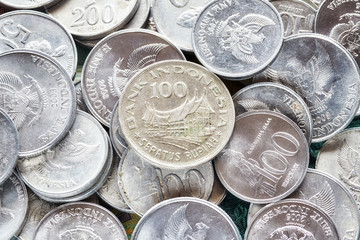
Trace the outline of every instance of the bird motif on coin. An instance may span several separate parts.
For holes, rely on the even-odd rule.
[[[353,183],[360,186],[360,151],[357,150],[352,147],[348,144],[346,139],[344,139],[341,146],[340,150],[338,154],[338,162],[342,169],[345,171],[346,175],[340,174],[340,176],[342,180],[348,183],[349,183],[351,179]]]

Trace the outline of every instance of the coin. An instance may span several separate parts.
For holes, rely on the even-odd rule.
[[[240,234],[237,228],[229,216],[219,207],[207,201],[201,199],[186,197],[180,197],[161,202],[152,208],[141,218],[134,231],[131,240],[135,240],[139,239],[143,240],[162,239],[196,239],[217,240],[222,239],[241,240]]]
[[[200,198],[206,200],[208,199],[212,191],[214,180],[214,172],[212,162],[207,162],[196,167],[177,170],[172,170],[154,167],[136,155],[134,151],[128,149],[123,155],[120,162],[117,175],[118,182],[120,190],[125,201],[134,212],[141,216],[145,214],[149,209],[158,203],[167,199],[187,196]]]
[[[284,115],[271,111],[264,111],[259,111],[247,112],[237,117],[234,132],[228,144],[214,162],[216,172],[224,187],[234,195],[243,200],[259,204],[273,202],[284,198],[293,192],[301,183],[305,176],[309,161],[309,156],[308,145],[305,137],[297,125]]]
[[[193,29],[192,37],[192,41],[194,52],[201,63],[213,72],[225,78],[234,79],[243,79],[249,77],[259,72],[268,66],[276,57],[282,45],[283,39],[283,27],[279,13],[268,1],[257,0],[251,1],[235,0],[231,1],[225,0],[212,1],[200,14]]]
[[[296,93],[291,89],[281,84],[264,82],[249,85],[241,89],[233,95],[236,116],[248,111],[259,110],[270,110],[279,112],[285,115],[295,122],[300,128],[309,144],[311,143],[312,133],[312,121],[310,112],[304,100]]]
[[[20,0],[0,0],[0,5],[4,6],[5,8],[16,9],[37,9],[47,6],[55,4],[61,0],[38,0],[34,1],[32,0],[28,1]]]
[[[230,94],[222,81],[214,74],[200,65],[190,62],[175,60],[170,60],[152,64],[135,75],[127,85],[119,101],[119,108],[124,110],[119,115],[120,127],[129,146],[143,159],[156,166],[176,169],[196,166],[211,160],[223,149],[232,134],[235,118],[234,107]]]
[[[79,81],[74,83],[75,89],[77,109],[87,112],[88,112],[87,106],[86,105],[84,101],[81,87],[81,82]]]
[[[109,126],[111,113],[116,103],[121,95],[126,84],[131,77],[138,71],[152,63],[169,59],[185,59],[181,51],[174,45],[161,35],[148,30],[135,29],[137,30],[124,30],[111,34],[105,38],[94,47],[87,57],[82,72],[82,88],[85,102],[92,114],[105,126]]]
[[[14,122],[19,132],[19,145],[20,143],[19,156],[21,157],[38,155],[56,144],[65,136],[72,125],[75,117],[75,93],[73,84],[69,76],[65,71],[58,63],[42,53],[29,50],[13,50],[0,54],[0,64],[1,68],[0,75],[0,109],[4,110]]]
[[[227,191],[225,187],[222,184],[217,176],[217,174],[214,174],[214,182],[212,191],[210,196],[208,200],[208,201],[213,203],[217,205],[220,205],[225,198],[226,196]]]
[[[67,239],[94,239],[123,240],[128,239],[124,228],[115,215],[105,208],[99,205],[90,203],[77,202],[62,205],[54,209],[43,218],[37,227],[35,236],[33,240],[39,240],[50,239],[54,240]]]
[[[125,151],[127,148],[127,144],[125,141],[122,133],[120,127],[118,115],[119,115],[118,102],[117,102],[114,107],[114,109],[112,112],[111,117],[109,130],[109,134],[112,145],[114,149],[117,153],[117,155],[122,156]]]
[[[11,175],[17,161],[19,149],[19,137],[18,132],[13,122],[7,114],[0,109],[0,130],[1,128],[0,135],[0,185]]]
[[[287,200],[283,200],[266,206],[258,212],[251,223],[251,224],[247,229],[244,239],[248,240],[269,239],[318,239],[337,240],[341,238],[339,237],[334,223],[328,215],[319,208],[307,201],[296,199],[289,199]]]
[[[265,71],[254,78],[254,82],[261,81],[269,81],[281,83],[291,88],[301,96],[308,106],[313,120],[313,127],[312,142],[318,142],[326,140],[334,136],[346,127],[352,120],[358,108],[359,100],[359,87],[360,79],[358,66],[346,49],[328,37],[316,34],[301,34],[303,35],[291,36],[286,39],[279,55],[276,59]]]
[[[0,37],[1,35],[3,44],[9,45],[8,43],[3,41],[10,41],[15,45],[10,48],[17,49],[31,49],[40,51],[57,60],[63,68],[64,68],[71,78],[74,78],[77,64],[77,50],[73,39],[70,33],[66,30],[64,26],[57,21],[46,14],[40,12],[27,10],[23,11],[19,10],[17,11],[13,11],[0,15]],[[30,2],[34,3],[34,1],[25,1]]]

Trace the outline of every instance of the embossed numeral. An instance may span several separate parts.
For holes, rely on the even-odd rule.
[[[20,42],[24,44],[25,44],[27,40],[31,33],[31,31],[19,24],[18,23],[15,27],[14,25],[14,21],[10,19],[8,20],[6,20],[1,24],[0,29],[1,34],[6,37],[12,39],[20,38]]]
[[[181,98],[182,98],[187,95],[187,87],[185,83],[183,82],[177,82],[172,85],[168,82],[161,82],[158,86],[156,81],[150,85],[152,88],[152,94],[151,98],[159,98],[159,96],[164,97],[162,98],[167,98],[173,95],[173,93],[176,97]]]
[[[114,19],[114,15],[115,11],[113,6],[109,4],[103,5],[101,10],[96,6],[90,6],[86,8],[79,7],[74,9],[72,12],[73,15],[77,16],[76,18],[71,25],[71,27],[73,27],[84,26],[85,24],[89,25],[93,25],[97,24],[100,20],[105,24],[111,23]]]
[[[289,36],[293,34],[303,33],[312,32],[311,30],[313,25],[314,17],[315,19],[314,15],[310,15],[304,16],[283,12],[281,12],[280,14],[283,21],[283,23],[288,23],[283,27],[285,28],[284,33],[284,37]],[[300,29],[300,27],[303,23],[305,28],[309,29],[309,30]]]

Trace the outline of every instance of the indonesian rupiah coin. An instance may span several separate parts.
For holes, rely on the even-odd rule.
[[[135,75],[126,86],[119,102],[119,108],[124,110],[119,111],[119,120],[121,129],[128,144],[141,158],[156,166],[167,168],[184,168],[196,166],[211,160],[223,149],[230,137],[234,126],[235,116],[234,106],[229,91],[221,80],[214,74],[202,66],[191,62],[175,60],[170,60],[152,64]]]
[[[15,125],[19,132],[19,145],[20,143],[19,156],[21,157],[38,155],[58,143],[67,133],[74,121],[76,104],[74,86],[67,72],[55,61],[51,58],[40,52],[29,50],[14,50],[0,54],[0,109],[4,110],[14,122]]]
[[[27,1],[21,0],[0,0],[0,6],[3,6],[7,8],[14,9],[38,9],[42,8],[46,6],[50,6],[60,1],[61,0],[25,0]]]
[[[300,129],[292,120],[281,114],[273,111],[260,110],[245,113],[237,117],[233,134],[228,144],[217,157],[214,163],[217,174],[224,187],[234,195],[239,198],[246,201],[260,204],[265,203],[274,202],[284,198],[293,192],[301,183],[305,176],[309,161],[308,143]]]
[[[276,57],[279,52],[283,42],[283,27],[280,15],[276,9],[268,1],[258,0],[245,1],[245,0],[221,0],[217,1],[213,1],[200,13],[193,29],[192,38],[193,49],[197,57],[202,64],[213,72],[225,78],[232,79],[242,79],[250,77],[267,67]]]
[[[110,125],[109,130],[109,134],[111,142],[112,145],[117,154],[121,157],[126,150],[128,146],[124,139],[123,135],[121,131],[119,120],[119,114],[118,101],[115,105],[111,115]]]

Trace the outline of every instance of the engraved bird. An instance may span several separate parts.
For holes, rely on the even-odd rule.
[[[13,219],[15,219],[15,211],[8,208],[3,207],[3,200],[4,192],[3,194],[4,189],[3,185],[0,185],[0,217],[3,216],[8,216]]]
[[[346,139],[344,139],[341,146],[340,150],[338,154],[338,162],[342,169],[346,172],[347,176],[344,177],[348,180],[353,179],[355,183],[356,182],[360,184],[360,178],[359,180],[360,174],[360,151],[357,150],[352,147],[348,144]]]
[[[321,190],[313,196],[309,198],[309,201],[320,207],[323,210],[331,217],[334,215],[335,211],[335,203],[336,205],[335,196],[333,190],[330,185],[326,180]]]
[[[147,44],[137,48],[131,53],[126,64],[127,68],[121,69],[122,62],[124,61],[124,57],[120,57],[113,67],[113,73],[112,77],[109,77],[109,81],[110,91],[115,98],[116,96],[120,97],[123,90],[125,86],[128,81],[132,76],[143,68],[155,62],[160,51],[169,46],[169,45],[161,43],[150,43],[152,44]]]
[[[195,224],[193,229],[186,218],[186,210],[189,204],[185,204],[176,210],[170,217],[164,229],[163,240],[204,240],[206,239],[209,228],[205,223],[199,222]]]

